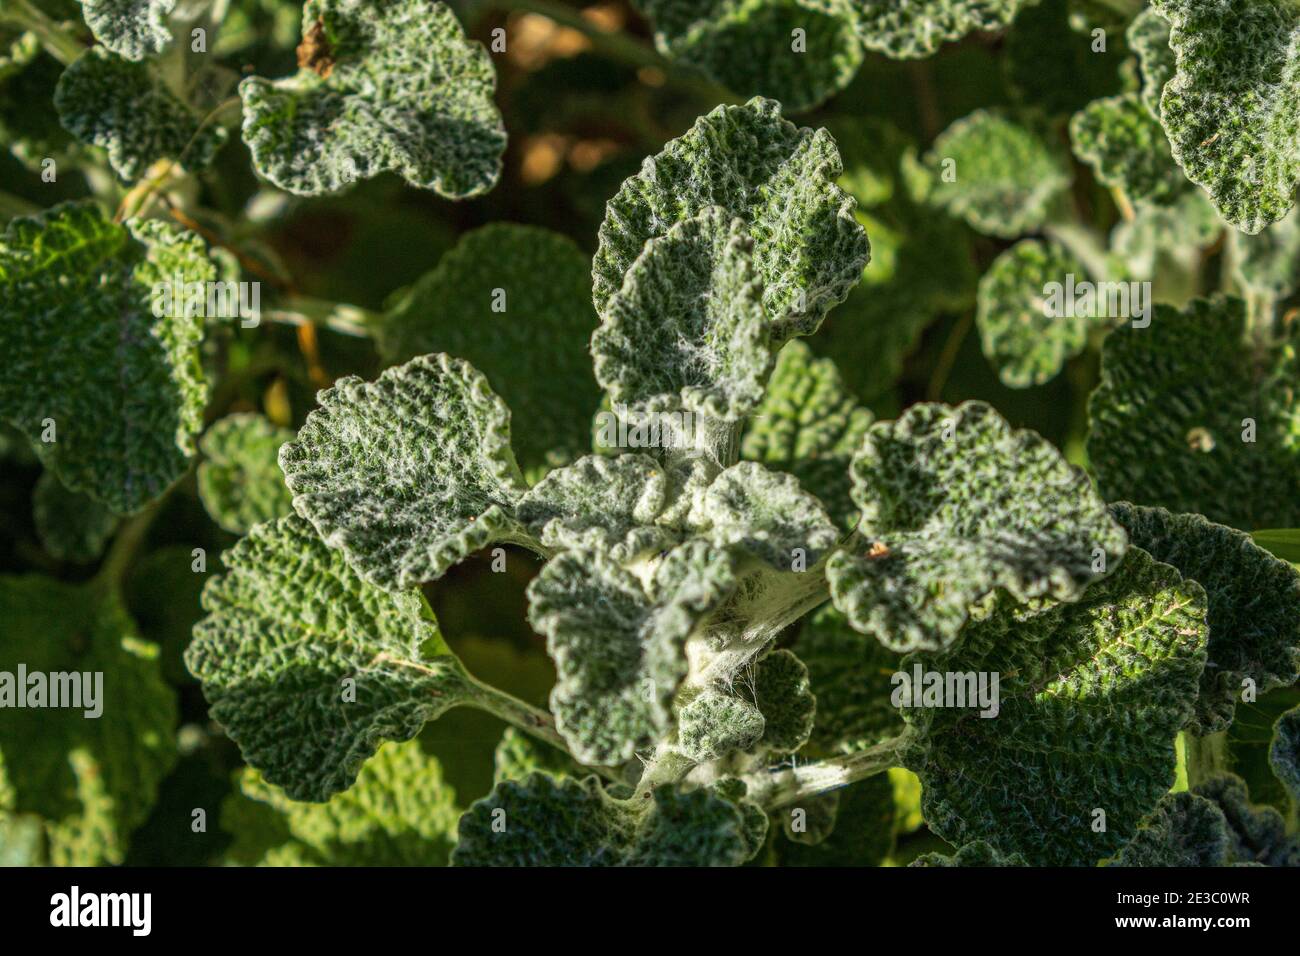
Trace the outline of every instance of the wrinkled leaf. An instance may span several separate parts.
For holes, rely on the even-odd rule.
[[[138,180],[155,160],[174,159],[190,170],[205,167],[226,139],[226,130],[215,122],[200,126],[204,118],[175,96],[167,86],[146,64],[130,62],[97,48],[87,52],[66,69],[55,90],[54,106],[64,127],[83,142],[106,149],[109,163],[123,180]]]
[[[863,60],[862,46],[848,18],[833,11],[819,12],[814,0],[637,0],[637,4],[654,23],[656,44],[665,55],[693,67],[742,96],[765,95],[783,103],[792,113],[811,109],[844,88],[852,80]],[[803,31],[802,46],[795,48],[795,30]]]
[[[844,385],[833,361],[815,358],[807,345],[798,340],[789,342],[779,354],[763,400],[749,419],[742,446],[743,457],[794,475],[805,489],[817,497],[842,529],[850,530],[858,523],[858,510],[850,496],[849,463],[873,419],[869,410],[860,407]]]
[[[545,229],[511,223],[496,223],[468,232],[437,266],[391,302],[377,331],[380,350],[387,360],[398,363],[427,353],[444,352],[474,364],[513,411],[516,427],[515,450],[527,474],[575,459],[590,448],[589,421],[600,400],[587,347],[597,320],[590,301],[590,258],[570,239]]]
[[[238,534],[247,533],[255,524],[292,514],[292,498],[278,464],[278,448],[295,437],[292,430],[276,426],[262,415],[239,413],[223,418],[210,427],[201,440],[200,447],[205,459],[198,468],[197,481],[200,498],[209,515],[225,530]]]
[[[174,282],[177,275],[186,283],[211,281],[216,273],[199,240],[156,221],[115,224],[91,201],[61,204],[35,217],[12,220],[0,240],[0,339],[6,359],[0,367],[0,413],[29,439],[43,462],[70,490],[83,492],[119,513],[135,512],[159,495],[185,471],[202,418],[206,392],[198,355],[203,323],[191,303],[173,303],[172,314],[155,315],[155,284]]]
[[[1087,271],[1059,244],[1025,239],[996,258],[979,284],[977,322],[985,355],[997,369],[1004,385],[1021,388],[1042,384],[1056,377],[1068,360],[1084,351],[1093,319],[1077,310],[1061,308],[1065,301],[1063,290],[1069,274],[1084,282]],[[1055,303],[1049,288],[1053,283],[1060,287]]]
[[[834,554],[826,570],[834,602],[854,627],[898,652],[949,647],[966,622],[970,607],[997,589],[1004,589],[1020,602],[1042,597],[1076,601],[1086,586],[1117,563],[1126,545],[1125,537],[1082,472],[1067,463],[1057,450],[1034,432],[1013,430],[989,405],[972,401],[954,409],[935,404],[914,405],[896,422],[874,424],[853,464],[854,498],[862,508],[862,547]]]
[[[467,697],[465,671],[448,651],[419,594],[390,594],[364,582],[337,551],[327,548],[303,519],[291,517],[260,525],[222,557],[228,572],[209,581],[202,596],[206,617],[197,624],[184,660],[202,684],[211,715],[239,746],[246,762],[292,799],[322,802],[353,785],[361,768],[385,740],[404,741],[413,738],[424,725]]]
[[[816,330],[828,310],[841,301],[858,281],[870,255],[866,234],[853,217],[853,200],[834,183],[842,168],[834,138],[825,130],[799,129],[781,117],[780,105],[757,97],[744,106],[721,106],[698,120],[686,134],[670,142],[659,155],[646,160],[638,174],[627,180],[609,203],[593,265],[594,301],[602,316],[647,242],[714,205],[747,223],[754,245],[753,256],[774,343]]]
[[[923,160],[927,201],[966,221],[976,231],[1003,238],[1013,238],[1043,225],[1047,221],[1051,205],[1068,189],[1072,175],[1062,157],[1034,129],[996,113],[981,109],[952,124],[937,139]]]
[[[1300,575],[1289,563],[1274,558],[1244,533],[1210,522],[1199,515],[1175,515],[1161,508],[1138,507],[1124,503],[1111,506],[1111,512],[1128,533],[1130,542],[1200,584],[1207,592],[1210,635],[1207,667],[1202,677],[1192,730],[1200,736],[1228,728],[1247,686],[1254,695],[1291,684],[1300,676]]]
[[[244,109],[243,134],[258,172],[280,188],[302,196],[335,192],[354,182],[391,170],[411,184],[455,200],[487,192],[498,179],[506,137],[501,117],[493,101],[495,74],[490,56],[478,42],[467,40],[451,9],[434,0],[309,0],[303,11],[303,43],[299,48],[300,71],[293,77],[275,82],[253,75],[239,85]]]
[[[1190,717],[1206,655],[1205,591],[1136,548],[1130,548],[1119,571],[1088,589],[1078,601],[1028,613],[1002,598],[985,619],[970,623],[958,648],[942,658],[918,660],[925,672],[999,674],[999,709],[995,718],[957,707],[906,708],[904,714],[923,740],[904,761],[922,779],[924,816],[931,829],[952,844],[984,839],[1003,854],[1020,853],[1030,865],[1090,865],[1121,848],[1174,782],[1176,734]],[[1097,807],[1106,813],[1106,829],[1092,827]]]
[[[1106,338],[1100,381],[1089,402],[1088,456],[1104,498],[1165,507],[1176,513],[1198,513],[1216,522],[1243,530],[1292,527],[1300,524],[1300,464],[1292,412],[1296,365],[1294,345],[1286,343],[1257,352],[1244,342],[1246,311],[1242,300],[1219,297],[1193,300],[1183,312],[1157,303],[1149,328],[1123,327]]]
[[[92,586],[71,585],[36,576],[0,578],[0,671],[6,674],[0,692],[6,703],[0,710],[0,791],[10,789],[9,810],[42,818],[50,864],[84,866],[124,861],[130,833],[147,819],[160,783],[176,760],[174,729],[177,719],[176,700],[161,678],[156,647],[139,639],[119,599]],[[40,686],[54,693],[54,675],[76,673],[82,693],[71,698],[82,706],[40,707],[18,706],[20,666],[25,669],[28,695],[34,692],[33,676],[46,675]]]
[[[308,519],[331,547],[340,548],[366,581],[388,588],[403,588],[436,578],[469,554],[496,541],[530,542],[512,511],[525,486],[510,446],[510,412],[479,372],[465,362],[442,355],[428,355],[387,370],[372,384],[351,375],[318,395],[320,407],[311,413],[293,441],[281,446],[280,461],[297,513]]]
[[[1176,57],[1176,72],[1163,88],[1159,114],[1175,158],[1189,179],[1206,189],[1222,217],[1242,231],[1253,235],[1270,223],[1282,219],[1294,204],[1294,192],[1300,177],[1300,45],[1300,11],[1288,0],[1153,0],[1152,8],[1171,25],[1169,43]]]

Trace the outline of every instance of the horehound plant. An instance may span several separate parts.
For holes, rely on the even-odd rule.
[[[1296,865],[1300,710],[1255,701],[1300,677],[1300,486],[1294,310],[1300,270],[1296,7],[1290,0],[636,0],[654,48],[608,26],[630,10],[579,11],[553,0],[308,0],[0,0],[0,138],[14,160],[69,201],[44,205],[0,192],[1,459],[32,473],[23,572],[0,578],[0,862],[117,863],[160,815],[170,833],[198,763],[228,735],[246,762],[220,816],[234,843],[206,859],[268,864],[861,865],[888,861],[897,835],[925,826],[954,852],[919,856],[921,865]],[[448,240],[435,267],[368,310],[304,296],[268,237],[306,203],[379,185],[449,201],[485,197],[501,179],[508,121],[531,176],[562,146],[515,99],[533,57],[580,129],[614,81],[564,87],[587,55],[618,61],[654,100],[611,94],[604,119],[630,129],[641,164],[576,241],[539,226],[493,221]],[[523,550],[542,562],[527,588],[527,616],[556,670],[544,710],[472,674],[426,599],[465,560],[523,563]],[[1058,447],[981,401],[941,404],[971,328],[998,388],[1069,385],[1078,400]],[[465,810],[420,733],[452,708],[477,708],[510,725],[495,752],[494,787]],[[105,674],[102,720],[7,704],[17,666]],[[258,370],[285,368],[274,325],[292,325],[316,406],[303,420]],[[224,553],[209,571],[203,547],[158,541],[159,515],[189,494]],[[141,637],[202,582],[202,613],[185,652]],[[266,279],[261,316],[219,309],[185,289],[242,286]],[[939,319],[957,316],[920,389],[895,388]],[[341,378],[327,374],[317,333],[375,349]],[[571,64],[534,47],[539,16],[579,55]],[[195,677],[209,706],[178,734],[178,705]],[[581,178],[582,202],[606,198],[617,180]],[[670,132],[657,114],[675,96],[691,110]],[[514,58],[515,82],[497,90],[497,68]],[[960,63],[961,92],[936,84]],[[820,108],[804,129],[784,117]]]
[[[228,574],[210,583],[187,660],[224,726],[262,777],[294,800],[326,800],[349,787],[384,740],[405,740],[453,705],[484,707],[541,743],[512,738],[514,749],[559,748],[567,760],[526,757],[459,821],[456,864],[743,864],[762,848],[769,819],[833,824],[838,789],[902,766],[920,777],[926,823],[955,845],[982,843],[1001,858],[1036,864],[1082,864],[1120,855],[1175,781],[1175,739],[1185,727],[1209,734],[1230,721],[1242,676],[1266,687],[1295,680],[1297,574],[1237,532],[1196,517],[1131,506],[1107,507],[1085,475],[1038,435],[1013,429],[985,403],[912,405],[896,422],[873,422],[801,342],[855,283],[870,254],[828,133],[794,127],[769,100],[712,111],[629,179],[610,202],[592,272],[600,325],[590,341],[596,375],[630,448],[604,449],[527,481],[511,447],[510,410],[469,363],[442,353],[418,356],[368,382],[340,379],[279,454],[296,515],[260,525],[227,557]],[[417,588],[477,550],[502,545],[526,547],[547,562],[528,589],[529,617],[557,666],[549,713],[535,711],[474,680],[442,641]],[[882,711],[861,708],[884,662],[894,671],[999,674],[1001,704],[994,720],[925,705]],[[812,684],[831,653],[861,686],[821,697]],[[1184,795],[1169,815],[1219,813],[1208,797]],[[818,612],[792,646],[778,646],[791,624]],[[1230,621],[1264,599],[1271,616]]]

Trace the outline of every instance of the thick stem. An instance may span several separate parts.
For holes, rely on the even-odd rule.
[[[556,728],[553,716],[549,713],[482,682],[465,672],[465,684],[468,694],[463,703],[486,712],[565,753],[569,753],[567,744]],[[620,783],[622,776],[616,768],[593,766],[587,769]]]
[[[666,744],[662,744],[646,764],[641,777],[637,784],[633,799],[648,799],[657,787],[673,785],[682,779],[695,767],[695,763],[677,750]]]
[[[748,787],[746,796],[768,809],[785,806],[855,782],[902,765],[902,756],[913,743],[915,732],[910,726],[899,735],[867,749],[848,755],[830,758],[800,766],[773,768],[742,777]]]
[[[73,35],[60,24],[52,20],[27,0],[0,0],[0,21],[8,22],[35,35],[47,52],[66,66],[76,60],[87,49]]]
[[[777,597],[751,608],[743,621],[738,622],[733,633],[720,635],[716,630],[702,636],[708,647],[692,657],[691,672],[687,680],[688,689],[697,690],[711,686],[717,682],[729,683],[748,663],[757,657],[782,630],[826,602],[829,596],[823,565],[819,565],[795,576],[800,583],[798,588],[781,593]],[[716,645],[721,636],[721,647]]]
[[[1223,731],[1205,736],[1199,737],[1188,732],[1184,734],[1187,769],[1188,786],[1191,788],[1213,777],[1231,772],[1231,761],[1227,745],[1227,732]]]

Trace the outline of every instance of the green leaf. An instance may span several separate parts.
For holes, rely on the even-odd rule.
[[[555,780],[544,774],[534,774],[521,781],[500,782],[489,795],[476,802],[459,821],[459,842],[452,855],[453,866],[733,866],[745,862],[752,848],[744,813],[737,805],[704,789],[681,793],[664,786],[653,791],[653,800],[616,800],[603,791],[597,778]]]
[[[530,542],[512,512],[525,487],[510,446],[510,412],[479,373],[466,362],[440,354],[421,357],[386,371],[372,384],[350,375],[318,395],[320,407],[310,414],[294,440],[281,447],[280,462],[298,514],[308,519],[331,547],[340,548],[364,579],[385,588],[404,588],[437,578],[469,554],[496,541]]]
[[[1088,456],[1104,498],[1165,507],[1176,513],[1198,513],[1216,522],[1243,530],[1300,526],[1300,460],[1295,443],[1292,406],[1297,370],[1293,343],[1255,349],[1245,342],[1246,310],[1241,299],[1218,297],[1191,301],[1183,312],[1157,303],[1149,328],[1124,327],[1109,335],[1103,348],[1101,382],[1089,401]]]
[[[121,514],[141,509],[184,473],[202,417],[206,394],[199,357],[202,323],[194,306],[176,307],[171,315],[155,315],[155,286],[180,278],[185,284],[211,281],[216,273],[199,240],[156,221],[113,224],[92,201],[60,204],[34,217],[11,220],[0,241],[0,339],[6,359],[0,369],[0,414],[28,437],[43,462],[70,490],[83,492]]]
[[[936,52],[943,43],[960,39],[971,32],[999,30],[1011,22],[1019,8],[1032,0],[810,0],[814,5],[831,11],[843,8],[852,20],[860,38],[867,48],[897,59],[914,59],[927,57]]]
[[[774,343],[816,330],[828,310],[843,300],[858,281],[870,255],[866,234],[853,217],[853,200],[834,183],[842,170],[836,142],[826,130],[799,129],[781,117],[780,105],[757,97],[744,106],[720,106],[646,162],[609,203],[593,265],[594,301],[602,316],[650,239],[666,235],[672,227],[717,205],[728,216],[746,221],[753,244],[753,258]]]
[[[774,753],[793,754],[808,741],[813,728],[817,705],[811,689],[808,668],[792,651],[780,649],[768,654],[759,661],[754,678],[754,702],[765,721],[760,743]]]
[[[869,410],[859,407],[843,382],[833,360],[815,358],[808,345],[798,340],[789,342],[779,354],[762,401],[750,417],[741,448],[743,457],[796,476],[801,486],[819,498],[841,528],[848,530],[857,525],[858,509],[851,499],[848,465],[873,419]]]
[[[706,763],[739,751],[747,751],[753,748],[764,734],[765,724],[764,716],[754,704],[720,687],[709,687],[681,708],[678,720],[678,744],[682,752],[695,763]]]
[[[794,476],[769,471],[756,462],[741,462],[721,472],[704,493],[689,516],[692,527],[719,547],[742,549],[780,572],[812,569],[839,540],[839,532],[818,501],[802,489]]]
[[[94,561],[102,554],[107,543],[118,527],[119,518],[102,505],[85,495],[67,490],[52,473],[46,472],[39,479],[33,491],[33,516],[37,534],[46,552],[57,559],[83,563]]]
[[[602,313],[602,323],[590,341],[596,377],[614,404],[647,407],[661,413],[680,409],[730,422],[743,418],[762,400],[764,384],[772,361],[762,285],[755,271],[753,241],[748,238],[746,224],[715,207],[673,226],[664,236],[651,238],[627,272],[622,288],[610,298]]]
[[[1072,177],[1064,159],[1034,129],[989,110],[979,110],[953,123],[938,137],[923,160],[927,201],[962,219],[979,232],[1008,239],[1039,228],[1047,221],[1051,205],[1068,190]]]
[[[985,356],[997,369],[1002,383],[1012,388],[1024,388],[1053,380],[1069,359],[1084,352],[1093,320],[1086,315],[1053,314],[1049,286],[1054,283],[1063,288],[1069,275],[1086,277],[1085,268],[1059,244],[1026,238],[997,257],[979,283],[977,321]]]
[[[80,0],[85,20],[96,39],[111,51],[129,60],[137,61],[161,52],[170,44],[172,37],[167,24],[168,17],[178,0]]]
[[[1236,278],[1246,289],[1276,299],[1288,298],[1300,285],[1300,212],[1293,210],[1278,222],[1266,227],[1254,236],[1235,231],[1228,233],[1234,248],[1233,264]]]
[[[986,618],[970,623],[954,652],[939,658],[914,657],[904,661],[904,670],[999,675],[999,711],[993,719],[959,707],[912,707],[903,712],[922,742],[903,761],[922,779],[925,820],[938,835],[954,845],[984,839],[1003,854],[1020,853],[1030,865],[1090,865],[1122,848],[1174,781],[1176,733],[1190,718],[1206,656],[1205,591],[1137,548],[1130,548],[1119,570],[1088,589],[1076,603],[1054,605],[1034,613],[1001,597]],[[1097,808],[1105,812],[1105,830],[1094,829]]]
[[[1289,563],[1274,558],[1242,532],[1211,523],[1197,514],[1174,515],[1161,508],[1144,508],[1123,503],[1111,506],[1111,512],[1128,533],[1130,542],[1200,584],[1207,593],[1210,634],[1207,666],[1203,675],[1191,730],[1200,736],[1226,729],[1233,721],[1237,705],[1247,687],[1258,695],[1300,679],[1300,575]]]
[[[205,459],[198,468],[197,479],[199,496],[209,515],[225,530],[238,534],[247,533],[255,524],[292,514],[292,496],[285,484],[277,459],[279,448],[295,436],[292,430],[276,426],[260,414],[240,413],[227,416],[211,426],[201,439],[200,447]]]
[[[117,596],[88,585],[70,585],[39,576],[0,577],[0,702],[0,791],[10,790],[9,810],[42,818],[50,864],[82,866],[123,862],[130,833],[147,819],[159,786],[176,759],[174,728],[177,721],[176,700],[161,678],[155,646],[140,640]],[[66,684],[54,675],[79,674],[81,693],[71,698],[81,706],[34,706],[35,675],[47,694]]]
[[[419,593],[390,594],[366,583],[299,518],[291,517],[258,526],[222,557],[229,572],[208,582],[202,598],[207,616],[197,624],[185,659],[190,671],[202,682],[211,715],[240,747],[245,760],[292,799],[322,802],[353,784],[362,766],[385,740],[409,741],[423,726],[469,695],[466,673],[447,649]]]
[[[935,852],[924,854],[916,858],[909,866],[918,867],[995,867],[1026,866],[1024,857],[1017,853],[1003,855],[986,841],[976,840],[963,846],[950,856]]]
[[[653,458],[638,454],[626,454],[615,457],[587,456],[570,466],[552,471],[521,498],[517,513],[546,547],[564,550],[591,549],[607,553],[616,561],[630,561],[673,546],[681,535],[672,529],[655,524],[668,504],[669,482],[662,468]]]
[[[1194,787],[1192,792],[1214,802],[1223,813],[1229,827],[1230,845],[1229,854],[1231,862],[1293,867],[1300,866],[1300,838],[1288,836],[1286,821],[1276,809],[1268,806],[1257,806],[1251,803],[1244,780],[1234,775],[1227,774],[1211,779]]]
[[[494,783],[499,784],[507,780],[520,780],[534,772],[546,773],[554,777],[568,776],[576,778],[582,775],[580,766],[561,750],[537,740],[512,727],[507,727],[494,753]]]
[[[496,77],[490,56],[480,43],[468,40],[447,4],[430,0],[308,0],[303,9],[303,42],[298,59],[303,65],[294,77],[274,82],[253,75],[239,85],[244,108],[243,137],[251,150],[255,169],[278,187],[301,196],[336,192],[353,182],[391,170],[414,186],[430,189],[447,198],[462,199],[488,192],[498,178],[507,135],[493,99]]]
[[[1149,818],[1142,823],[1133,839],[1127,844],[1110,865],[1125,867],[1211,867],[1229,865],[1230,839],[1227,820],[1216,803],[1186,791],[1166,795]]]
[[[229,855],[239,863],[275,866],[446,866],[455,840],[455,830],[460,814],[452,789],[445,783],[438,760],[423,753],[417,741],[384,744],[360,772],[353,787],[323,803],[299,803],[265,781],[256,771],[246,767],[238,777],[239,794],[231,796],[222,810],[222,823],[236,838]],[[255,824],[250,819],[254,814],[279,818]]]
[[[853,630],[841,612],[827,604],[806,621],[794,647],[808,670],[811,691],[816,700],[816,718],[809,743],[820,751],[849,753],[865,749],[898,734],[903,728],[902,716],[890,701],[894,686],[892,677],[900,669],[900,658],[875,641]]]
[[[737,587],[732,557],[697,540],[670,551],[647,575],[648,585],[600,551],[567,551],[550,560],[529,586],[529,618],[535,630],[547,637],[547,649],[556,663],[557,679],[549,700],[558,728],[576,759],[585,764],[618,764],[653,743],[671,724],[671,701],[686,671],[685,643],[700,621]]]
[[[1269,749],[1270,764],[1276,777],[1282,782],[1293,804],[1300,807],[1300,707],[1296,707],[1284,714],[1276,723],[1274,736]]]
[[[1242,231],[1254,235],[1269,223],[1282,219],[1294,204],[1294,191],[1300,179],[1300,149],[1296,146],[1300,125],[1300,57],[1293,39],[1300,28],[1300,11],[1288,0],[1153,0],[1152,9],[1171,24],[1169,43],[1176,57],[1176,74],[1164,85],[1159,116],[1171,143],[1173,155],[1189,179],[1206,189],[1222,217]]]
[[[98,47],[84,54],[65,70],[54,93],[54,106],[64,127],[81,141],[106,149],[110,165],[124,181],[140,178],[154,161],[166,158],[177,160],[190,170],[206,167],[226,138],[226,129],[215,123],[200,126],[204,118],[175,96],[163,81],[148,65],[121,59]]]
[[[888,776],[881,774],[858,782],[828,795],[839,798],[832,831],[823,839],[814,844],[781,839],[777,843],[777,856],[782,866],[809,867],[861,867],[882,865],[893,850],[895,833],[895,810],[893,792]],[[813,810],[811,806],[782,807],[780,813],[787,816],[797,809]]]
[[[1159,120],[1161,98],[1166,83],[1174,76],[1176,69],[1176,57],[1169,45],[1170,33],[1169,23],[1151,7],[1145,7],[1131,22],[1126,33],[1127,42],[1137,59],[1141,81],[1141,95],[1143,103],[1154,118]]]
[[[896,422],[874,424],[853,464],[854,498],[863,510],[861,537],[872,546],[866,553],[836,552],[826,571],[835,603],[854,627],[900,653],[921,649],[938,650],[952,645],[967,620],[969,608],[1000,588],[1021,602],[1043,597],[1070,602],[1125,553],[1126,539],[1083,473],[1067,463],[1057,450],[1034,432],[1013,430],[989,405],[972,401],[955,408],[934,404],[915,404]]]
[[[438,351],[467,360],[482,372],[512,410],[519,428],[515,443],[521,466],[529,474],[573,460],[590,449],[589,423],[601,397],[593,377],[588,345],[597,320],[590,301],[590,258],[569,238],[544,229],[511,223],[495,223],[466,233],[432,270],[390,301],[377,331],[380,351],[390,363]]]
[[[765,95],[779,101],[794,113],[811,109],[849,85],[863,60],[863,48],[849,20],[833,11],[819,12],[815,0],[637,0],[637,4],[654,23],[656,44],[665,55],[697,69],[715,81],[744,96]],[[802,48],[794,47],[794,30],[804,31]]]
[[[1075,154],[1091,166],[1098,180],[1107,187],[1121,191],[1132,204],[1149,203],[1170,204],[1186,187],[1186,180],[1173,160],[1164,131],[1143,104],[1138,93],[1127,94],[1096,100],[1073,116],[1070,123],[1070,135]]]

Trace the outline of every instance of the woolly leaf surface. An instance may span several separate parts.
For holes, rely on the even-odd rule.
[[[690,130],[645,161],[639,173],[626,181],[608,205],[593,266],[594,302],[602,316],[649,240],[666,234],[674,226],[715,206],[748,224],[757,279],[762,283],[764,306],[775,342],[816,330],[828,310],[843,300],[860,278],[869,257],[868,237],[853,216],[853,200],[834,183],[843,169],[834,138],[825,130],[800,129],[782,118],[779,103],[757,97],[743,106],[721,106],[697,120]]]
[[[939,836],[956,845],[983,839],[1003,854],[1020,853],[1030,865],[1091,865],[1122,848],[1175,781],[1175,736],[1191,715],[1207,653],[1206,600],[1203,589],[1137,548],[1131,548],[1117,572],[1089,588],[1076,603],[1053,605],[1035,613],[1002,599],[986,618],[970,623],[955,651],[937,659],[919,658],[924,672],[999,674],[998,715],[986,719],[967,707],[908,707],[903,713],[923,740],[904,761],[922,780],[925,821]],[[1105,832],[1092,829],[1096,808],[1106,812]],[[919,659],[905,660],[906,671]]]
[[[156,221],[115,224],[91,201],[61,204],[34,217],[11,220],[0,241],[0,339],[6,359],[0,369],[0,413],[29,440],[45,466],[70,490],[82,492],[121,514],[140,510],[185,472],[202,419],[206,390],[198,355],[203,323],[192,303],[173,303],[171,314],[155,315],[155,284],[173,283],[178,274],[185,284],[212,280],[216,273],[199,240]]]
[[[510,412],[479,372],[464,361],[440,354],[420,357],[386,371],[372,384],[350,375],[318,395],[319,407],[310,414],[294,440],[281,447],[279,459],[298,514],[308,519],[330,547],[340,548],[364,579],[387,588],[403,588],[436,578],[469,554],[496,541],[529,542],[512,511],[525,487],[510,445]]]
[[[391,301],[377,331],[380,351],[389,362],[402,362],[427,353],[444,352],[472,363],[512,410],[516,426],[515,449],[522,467],[529,474],[573,460],[590,449],[589,421],[600,400],[588,348],[597,321],[590,299],[590,259],[571,239],[548,230],[512,223],[494,223],[466,233],[432,270]]]
[[[853,464],[854,497],[862,509],[862,545],[833,554],[826,570],[834,602],[853,626],[898,652],[951,646],[967,619],[969,607],[999,588],[1021,601],[1044,597],[1075,601],[1102,572],[1101,554],[1112,569],[1124,552],[1127,540],[1082,472],[1067,463],[1056,449],[1034,432],[1013,430],[990,405],[972,401],[956,408],[933,404],[912,405],[896,422],[874,424]]]
[[[487,192],[498,179],[507,134],[494,101],[495,71],[489,55],[480,43],[468,40],[447,4],[430,0],[309,0],[303,11],[303,43],[299,48],[300,71],[293,77],[275,82],[255,75],[242,81],[239,91],[244,107],[243,134],[258,172],[280,188],[302,196],[335,192],[354,182],[391,170],[413,186],[430,189],[447,198],[461,199]]]
[[[464,669],[449,652],[418,593],[391,594],[364,582],[337,551],[325,546],[305,521],[294,516],[258,526],[222,557],[228,572],[207,582],[202,598],[206,616],[197,624],[184,660],[202,684],[211,715],[239,746],[246,762],[292,799],[322,802],[353,785],[362,767],[385,740],[404,741],[468,694]]]
[[[1297,371],[1294,344],[1286,341],[1257,351],[1245,343],[1246,308],[1239,298],[1193,299],[1183,311],[1157,303],[1148,328],[1124,327],[1109,335],[1103,348],[1101,382],[1090,398],[1087,452],[1101,492],[1107,499],[1162,506],[1176,513],[1198,513],[1215,522],[1244,530],[1294,527],[1300,523],[1300,425],[1295,418],[1293,394]]]
[[[1209,637],[1207,666],[1202,677],[1191,730],[1201,736],[1228,728],[1248,682],[1258,694],[1293,683],[1300,675],[1300,575],[1291,564],[1273,557],[1246,534],[1211,522],[1196,514],[1172,514],[1162,508],[1146,508],[1123,503],[1111,506],[1111,512],[1128,533],[1130,542],[1204,587],[1207,594]]]

